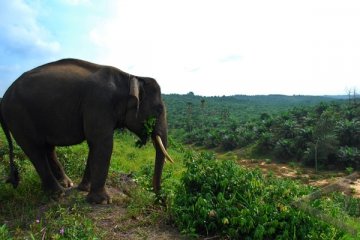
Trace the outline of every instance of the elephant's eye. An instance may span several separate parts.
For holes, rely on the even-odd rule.
[[[162,105],[158,105],[156,108],[156,112],[159,116],[160,115],[163,113],[163,106]]]

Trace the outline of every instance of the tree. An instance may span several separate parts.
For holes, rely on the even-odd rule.
[[[186,130],[191,132],[193,128],[192,118],[193,106],[192,102],[187,102],[187,117],[186,126],[187,124],[186,128],[187,128]]]
[[[206,99],[205,101],[204,97],[202,100],[201,98],[201,109],[204,110],[205,106]]]
[[[355,119],[350,120],[346,119],[341,119],[343,120],[338,121],[335,129],[337,134],[340,141],[340,145],[343,146],[347,146],[351,147],[355,146],[359,146],[360,142],[360,121],[359,121]]]
[[[310,144],[314,151],[315,169],[316,173],[318,170],[318,164],[319,160],[326,160],[330,154],[335,153],[338,145],[338,141],[335,133],[333,129],[334,129],[335,122],[332,116],[331,111],[325,111],[321,114],[317,123],[314,128],[313,135],[313,140]]]

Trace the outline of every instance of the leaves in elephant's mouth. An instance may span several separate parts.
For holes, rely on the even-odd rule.
[[[146,145],[147,141],[152,134],[154,130],[156,123],[157,119],[154,117],[150,117],[145,121],[144,122],[144,129],[142,137],[137,141],[136,140],[135,146],[139,148],[144,147],[142,146]]]
[[[145,121],[144,126],[146,133],[146,135],[147,137],[151,135],[152,134],[156,124],[156,120],[157,121],[155,117],[150,117]]]

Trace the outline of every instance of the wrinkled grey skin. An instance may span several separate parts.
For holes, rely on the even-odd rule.
[[[96,203],[111,202],[105,187],[113,145],[113,135],[115,129],[126,128],[136,134],[144,145],[150,136],[154,141],[156,135],[160,136],[166,148],[167,145],[167,127],[165,107],[161,97],[160,87],[154,79],[130,75],[114,67],[99,65],[76,59],[65,59],[47,64],[24,73],[7,90],[1,102],[0,120],[4,131],[8,139],[10,150],[11,173],[8,181],[16,187],[18,183],[18,173],[13,163],[12,142],[9,132],[30,159],[41,179],[44,190],[56,195],[64,193],[65,188],[72,186],[72,182],[65,173],[62,166],[57,159],[54,146],[68,146],[87,141],[89,148],[89,153],[85,172],[82,180],[78,187],[80,190],[89,191],[87,201]],[[156,142],[155,144],[156,154],[153,181],[154,192],[159,192],[164,161],[164,155]],[[148,137],[143,124],[151,117],[156,117],[156,124],[152,133]]]

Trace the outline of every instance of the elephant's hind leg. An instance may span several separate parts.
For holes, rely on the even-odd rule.
[[[12,105],[12,108],[7,109],[7,118],[8,126],[11,132],[13,137],[32,163],[41,179],[43,188],[44,190],[56,195],[61,195],[65,192],[63,187],[59,183],[55,177],[50,167],[49,162],[47,158],[47,148],[44,140],[45,138],[41,135],[36,127],[32,118],[27,109],[22,104],[15,101]]]
[[[47,158],[47,150],[45,146],[40,146],[33,144],[27,142],[29,141],[25,141],[21,140],[23,141],[18,141],[19,144],[31,161],[40,177],[42,184],[43,189],[56,197],[63,195],[65,191],[63,187],[59,183],[55,177],[50,167],[49,162]]]
[[[73,185],[73,183],[70,178],[66,175],[62,165],[58,160],[55,149],[55,146],[48,146],[46,151],[47,153],[47,159],[50,167],[54,176],[61,185],[66,188],[74,186]]]

